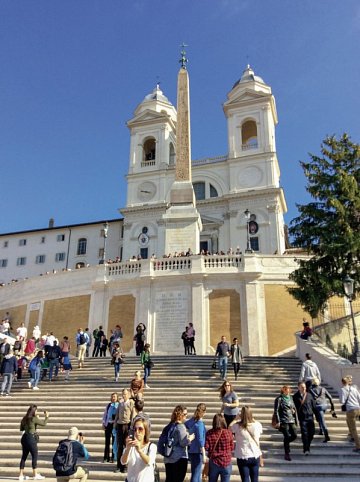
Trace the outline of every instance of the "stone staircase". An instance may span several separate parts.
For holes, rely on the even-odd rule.
[[[21,452],[19,424],[30,403],[37,403],[39,413],[46,409],[50,411],[50,419],[47,427],[40,429],[39,456],[38,470],[51,482],[56,481],[52,465],[52,457],[59,440],[65,438],[69,427],[75,425],[85,434],[87,447],[91,456],[89,461],[81,464],[90,470],[89,480],[96,482],[124,481],[125,474],[114,473],[115,464],[103,463],[103,431],[101,425],[102,415],[111,393],[128,386],[135,370],[139,368],[139,360],[129,356],[121,369],[120,382],[115,382],[109,358],[87,359],[85,369],[73,369],[70,382],[66,383],[61,374],[56,382],[41,381],[39,391],[28,390],[26,378],[13,384],[12,398],[0,397],[0,481],[17,480]],[[310,457],[302,455],[301,436],[292,445],[292,462],[286,462],[283,458],[282,435],[270,426],[274,399],[282,385],[289,384],[295,388],[301,364],[297,358],[247,357],[239,378],[234,384],[242,403],[251,406],[256,417],[263,425],[262,448],[265,459],[265,467],[261,469],[261,482],[307,482],[311,481],[342,482],[359,480],[359,455],[352,453],[353,445],[346,440],[347,430],[345,417],[340,410],[336,391],[327,387],[335,397],[338,419],[327,416],[331,442],[327,444],[322,443],[323,437],[315,436]],[[154,356],[155,367],[149,381],[150,388],[145,392],[145,411],[150,414],[152,426],[152,440],[156,442],[164,425],[168,423],[173,407],[179,403],[185,403],[190,415],[200,401],[207,404],[206,427],[210,428],[213,415],[220,409],[220,403],[217,390],[221,382],[216,371],[211,369],[212,357]],[[240,481],[235,459],[233,459],[233,470],[232,481]],[[161,479],[165,480],[163,460],[158,455],[157,462],[161,472]],[[31,464],[28,458],[25,474],[31,476]],[[233,380],[233,373],[229,370],[229,379]]]

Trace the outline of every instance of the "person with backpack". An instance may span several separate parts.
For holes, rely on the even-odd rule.
[[[58,376],[60,360],[61,356],[61,349],[59,345],[58,347],[57,340],[54,340],[53,346],[49,348],[48,355],[47,353],[47,358],[49,362],[49,382],[52,382],[53,374],[55,368],[55,377],[57,377]]]
[[[28,383],[29,388],[31,388],[34,390],[39,390],[38,384],[40,380],[40,378],[43,362],[44,357],[43,352],[41,349],[32,360],[29,365],[29,370],[31,375],[31,379]]]
[[[187,448],[195,438],[195,434],[189,434],[184,423],[187,417],[188,412],[186,407],[182,405],[177,405],[172,412],[170,423],[164,428],[158,442],[158,453],[164,457],[166,476],[165,482],[183,482],[186,476],[188,460],[188,453]]]
[[[133,428],[133,432],[130,432],[126,440],[126,445],[121,458],[121,465],[126,466],[127,464],[127,482],[155,482],[155,461],[157,450],[156,444],[150,442],[150,432],[148,424],[145,419],[138,418],[135,422]]]
[[[88,341],[88,337],[87,333],[84,332],[82,328],[79,328],[76,338],[77,349],[78,353],[78,360],[79,366],[78,364],[79,369],[83,369],[84,363],[86,351]]]
[[[53,467],[56,473],[57,482],[67,481],[76,479],[80,482],[86,482],[88,477],[88,471],[82,467],[77,465],[77,459],[80,458],[89,459],[89,454],[84,444],[84,437],[77,427],[71,427],[68,432],[68,438],[60,441],[53,458]]]
[[[49,411],[44,411],[45,420],[41,420],[37,415],[37,405],[33,404],[29,406],[26,414],[21,421],[20,430],[23,434],[21,439],[22,451],[22,455],[20,463],[20,468],[19,481],[24,481],[24,474],[25,462],[30,452],[32,459],[33,480],[41,480],[46,478],[37,472],[38,446],[39,436],[37,432],[37,427],[42,426],[46,426],[49,418]]]

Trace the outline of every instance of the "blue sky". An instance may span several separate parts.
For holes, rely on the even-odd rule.
[[[298,160],[308,160],[308,152],[318,153],[322,139],[328,134],[350,133],[353,142],[360,142],[359,102],[360,68],[360,1],[354,0],[140,0],[0,0],[0,125],[1,233],[46,227],[51,216],[58,226],[118,217],[118,208],[126,205],[126,179],[129,151],[129,133],[125,124],[132,116],[135,108],[160,80],[162,90],[175,105],[180,43],[188,43],[189,71],[191,85],[192,155],[194,159],[227,153],[227,135],[222,103],[248,62],[272,89],[276,99],[279,122],[277,129],[277,148],[281,171],[281,179],[288,205],[287,223],[296,216],[296,203],[306,203],[305,179]]]

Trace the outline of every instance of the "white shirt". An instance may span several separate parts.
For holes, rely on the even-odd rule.
[[[17,328],[17,335],[23,338],[24,339],[26,339],[27,335],[27,328],[22,326]]]
[[[130,450],[128,458],[127,482],[154,482],[154,467],[157,450],[157,447],[155,443],[150,443],[150,449],[148,443],[142,450],[142,452],[150,457],[149,464],[147,465],[144,463],[136,449],[133,446]]]
[[[259,444],[260,435],[262,434],[262,426],[260,422],[256,421],[248,426],[246,430],[242,428],[239,423],[236,423],[230,427],[235,437],[236,442],[234,454],[236,458],[241,459],[258,458],[262,453],[258,444]],[[253,436],[255,440],[251,437]],[[255,439],[257,442],[256,444]]]

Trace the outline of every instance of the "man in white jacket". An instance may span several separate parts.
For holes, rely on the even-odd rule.
[[[314,378],[318,378],[321,383],[321,377],[319,369],[316,363],[312,361],[310,353],[306,353],[306,360],[303,362],[299,378],[299,382],[305,382],[308,386],[309,382],[311,385],[311,383]]]

